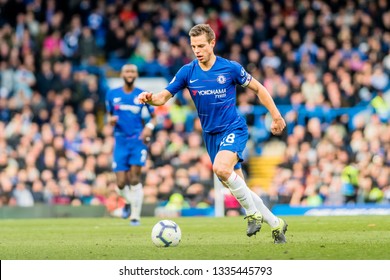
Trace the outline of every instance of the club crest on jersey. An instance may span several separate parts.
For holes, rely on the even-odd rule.
[[[222,75],[219,75],[217,78],[217,82],[220,84],[224,84],[226,81],[226,77]]]

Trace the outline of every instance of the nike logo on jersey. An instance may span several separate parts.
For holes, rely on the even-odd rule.
[[[199,80],[199,79],[192,80],[190,79],[189,83],[193,83]]]
[[[116,97],[118,98],[113,98],[113,102],[116,103],[120,102],[121,101],[121,97]]]

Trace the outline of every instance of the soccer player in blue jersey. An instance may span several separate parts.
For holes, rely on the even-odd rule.
[[[286,124],[268,91],[242,67],[239,63],[216,56],[213,49],[216,43],[215,34],[208,24],[198,24],[189,31],[191,47],[197,59],[183,66],[165,89],[158,93],[144,92],[139,95],[139,102],[157,106],[164,104],[180,90],[188,88],[198,113],[202,125],[204,141],[213,165],[213,171],[237,199],[245,210],[248,223],[247,236],[255,235],[261,228],[263,220],[271,226],[274,243],[286,243],[285,233],[287,229],[287,223],[274,215],[264,204],[261,198],[250,189],[245,182],[241,168],[242,154],[248,139],[248,129],[245,120],[239,113],[236,107],[236,85],[250,88],[256,93],[261,102],[268,110],[272,117],[271,132],[277,135],[282,133],[285,128]]]
[[[118,192],[126,201],[122,216],[124,218],[130,217],[130,225],[139,225],[143,198],[143,187],[141,181],[141,169],[145,164],[147,157],[147,143],[152,135],[155,124],[155,120],[154,107],[147,104],[141,104],[138,99],[139,94],[144,90],[135,87],[134,83],[138,75],[137,65],[127,64],[121,68],[121,76],[124,82],[124,86],[107,91],[106,98],[107,122],[114,126],[115,147],[113,153],[113,171],[115,171],[118,188]],[[143,113],[144,109],[148,110],[150,117],[150,121],[144,125]]]

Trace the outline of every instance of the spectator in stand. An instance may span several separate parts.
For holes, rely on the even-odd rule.
[[[90,60],[96,60],[97,57],[99,53],[99,50],[95,39],[93,35],[92,30],[88,27],[83,27],[82,30],[80,37],[79,44],[79,48],[78,52],[80,56],[81,63],[79,64],[84,65],[88,65],[95,64]]]

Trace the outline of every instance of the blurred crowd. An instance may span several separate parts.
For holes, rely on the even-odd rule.
[[[104,123],[104,96],[107,89],[107,79],[125,63],[135,63],[143,77],[164,77],[169,81],[181,66],[194,59],[188,38],[188,31],[194,24],[209,23],[217,36],[216,54],[238,61],[256,78],[264,84],[279,106],[286,106],[285,117],[289,125],[288,133],[283,139],[283,162],[279,166],[271,186],[255,186],[268,191],[260,193],[273,203],[288,203],[294,205],[334,205],[363,202],[390,203],[390,3],[386,0],[334,0],[330,1],[288,0],[283,1],[261,0],[144,1],[120,0],[0,0],[0,205],[30,206],[37,204],[106,205],[110,212],[123,205],[116,193],[114,175],[110,169],[113,144],[112,128]],[[200,126],[187,93],[183,92],[169,107],[157,108],[159,123],[150,146],[150,157],[144,173],[145,202],[205,207],[214,203],[213,178],[210,162],[202,142]],[[265,116],[257,113],[259,102],[252,92],[238,87],[237,105],[247,119],[251,131],[258,131],[259,121]],[[267,133],[263,138],[253,133],[248,146],[247,156],[255,155],[256,147],[274,139]],[[345,112],[330,120],[317,113],[319,108],[326,114],[339,110],[358,107],[367,109],[353,116]],[[239,208],[238,204],[226,193],[226,208]],[[303,120],[299,118],[302,111],[310,113]],[[250,177],[250,168],[244,165],[246,173]]]

